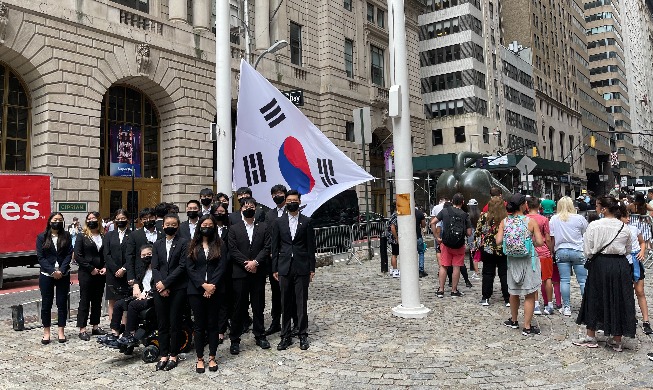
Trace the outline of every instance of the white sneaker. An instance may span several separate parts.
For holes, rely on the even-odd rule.
[[[534,309],[534,313],[532,314],[537,315],[542,315],[542,312],[539,305],[536,305]]]
[[[554,310],[553,307],[549,306],[545,306],[544,310],[541,312],[546,315],[550,315],[554,314]]]
[[[395,278],[399,278],[400,276],[400,271],[398,269],[394,269],[392,273],[392,277]]]
[[[571,308],[568,306],[564,306],[563,308],[559,310],[560,313],[565,316],[571,316]]]
[[[475,272],[473,272],[470,278],[470,279],[475,280],[479,280],[481,279],[477,273]]]

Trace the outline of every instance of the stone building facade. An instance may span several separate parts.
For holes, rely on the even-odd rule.
[[[47,172],[54,176],[54,202],[76,201],[88,202],[88,210],[100,210],[104,217],[118,208],[129,208],[131,200],[131,177],[111,176],[111,160],[117,138],[140,135],[139,142],[121,151],[142,162],[135,179],[137,209],[166,200],[182,206],[202,188],[213,186],[212,160],[213,152],[209,130],[215,117],[215,44],[211,0],[69,0],[53,1],[11,0],[0,2],[0,76],[3,95],[2,171]],[[264,58],[258,69],[281,90],[304,88],[306,102],[302,110],[319,128],[354,160],[363,163],[351,133],[352,108],[372,105],[374,132],[369,170],[383,180],[382,152],[391,145],[390,126],[385,114],[389,88],[388,15],[385,2],[353,0],[349,2],[315,2],[270,0],[270,25],[255,26],[257,7],[250,1],[248,30],[253,34],[268,31],[271,42],[282,39],[290,41],[290,49]],[[411,63],[411,100],[415,153],[423,153],[423,117],[420,103],[417,44],[417,15],[421,2],[407,1],[409,56]],[[244,54],[244,40],[239,36],[240,26],[234,26],[232,44],[232,86],[220,86],[232,89],[235,119],[239,62]],[[384,211],[387,203],[387,181],[377,180],[373,187],[378,211]],[[244,20],[240,2],[232,1],[233,21]],[[252,61],[260,53],[252,36]],[[353,45],[351,55],[344,55],[347,40]]]

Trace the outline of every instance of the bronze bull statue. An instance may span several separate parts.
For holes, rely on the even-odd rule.
[[[471,152],[462,152],[457,155],[454,165],[454,169],[442,173],[438,179],[436,186],[437,199],[444,197],[451,199],[455,193],[461,193],[464,197],[466,201],[470,199],[477,199],[480,208],[484,207],[490,200],[490,191],[491,187],[499,187],[502,191],[504,199],[508,199],[512,195],[510,191],[491,175],[489,171],[484,169],[473,167],[478,159],[483,158],[482,154]]]

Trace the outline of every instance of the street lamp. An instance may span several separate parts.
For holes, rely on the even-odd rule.
[[[259,63],[264,56],[269,53],[274,53],[288,46],[288,42],[285,40],[281,40],[276,42],[272,45],[272,46],[265,50],[257,59],[254,65],[254,69],[256,69]]]

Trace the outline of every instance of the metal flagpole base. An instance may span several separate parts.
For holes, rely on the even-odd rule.
[[[392,315],[403,318],[425,318],[430,311],[431,310],[422,305],[417,306],[419,307],[411,308],[407,308],[400,304],[392,309]]]

